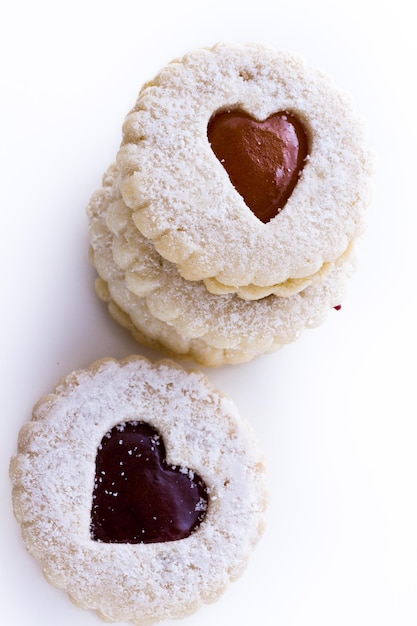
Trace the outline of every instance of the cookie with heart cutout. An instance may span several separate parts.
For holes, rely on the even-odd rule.
[[[201,603],[214,601],[244,570],[251,552],[262,532],[266,497],[263,460],[251,429],[230,400],[212,387],[204,375],[196,371],[189,372],[168,360],[153,363],[144,357],[133,356],[121,361],[103,359],[64,378],[51,394],[41,398],[34,409],[32,418],[20,431],[17,453],[10,462],[14,509],[28,551],[39,560],[48,582],[65,590],[78,606],[95,610],[106,621],[131,621],[136,625],[150,624],[162,619],[181,617],[195,610]]]
[[[176,265],[182,277],[188,280],[204,280],[207,288],[214,293],[236,293],[244,299],[259,299],[271,294],[286,296],[303,290],[331,264],[337,262],[364,230],[366,210],[371,194],[372,158],[367,144],[365,128],[350,98],[336,87],[332,80],[294,55],[258,44],[239,45],[219,44],[211,48],[194,51],[171,63],[141,89],[132,111],[127,115],[123,128],[123,139],[117,159],[121,174],[121,192],[136,227],[150,241],[161,256]]]
[[[215,295],[209,292],[202,281],[188,281],[181,277],[176,266],[159,255],[152,244],[135,228],[130,211],[121,198],[118,167],[113,164],[104,175],[102,188],[93,195],[88,207],[90,236],[91,260],[99,275],[96,290],[101,299],[108,303],[110,312],[117,322],[129,329],[140,343],[166,351],[172,355],[189,357],[206,366],[216,366],[228,363],[242,363],[265,353],[274,351],[298,338],[303,331],[324,321],[330,310],[342,301],[347,281],[355,266],[355,251],[351,248],[341,260],[329,266],[318,282],[313,282],[300,293],[285,297],[271,295],[260,300],[250,301],[242,299],[235,294]]]

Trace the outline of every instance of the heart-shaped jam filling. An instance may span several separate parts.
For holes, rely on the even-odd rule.
[[[207,130],[209,142],[214,153],[227,172],[233,185],[257,218],[266,223],[276,216],[285,205],[296,185],[308,155],[308,142],[307,135],[300,121],[293,115],[286,112],[275,113],[263,121],[258,121],[245,112],[233,109],[218,112],[210,119]]]
[[[203,480],[191,470],[168,465],[165,459],[165,449],[163,441],[158,432],[148,424],[141,422],[126,422],[116,426],[104,436],[98,450],[96,460],[96,471],[91,514],[91,535],[93,540],[108,543],[150,543],[174,541],[188,537],[199,525],[205,517],[208,503],[208,493]]]

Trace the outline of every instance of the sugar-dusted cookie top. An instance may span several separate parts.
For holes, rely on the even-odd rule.
[[[121,198],[117,166],[110,166],[103,178],[103,187],[93,195],[88,206],[91,259],[101,279],[97,284],[97,291],[101,298],[109,303],[110,312],[117,321],[128,328],[141,343],[166,350],[173,354],[190,357],[207,366],[248,361],[263,353],[273,351],[299,337],[302,331],[323,322],[332,307],[340,303],[345,291],[347,280],[354,268],[356,255],[351,248],[339,261],[329,266],[317,282],[313,281],[300,292],[287,297],[271,296],[257,300],[247,301],[234,294],[215,295],[209,292],[202,281],[188,281],[181,277],[176,266],[159,255],[152,244],[135,228],[130,211]]]
[[[177,265],[182,276],[190,280],[205,279],[214,291],[238,291],[256,298],[272,292],[271,287],[314,276],[325,264],[334,262],[363,231],[366,207],[370,198],[370,157],[363,126],[348,96],[337,89],[329,78],[289,52],[279,52],[262,45],[236,45],[218,44],[212,48],[197,50],[170,64],[141,89],[135,106],[124,122],[122,145],[118,154],[118,165],[121,171],[121,191],[125,202],[132,212],[136,227],[152,242],[160,255]]]
[[[76,604],[84,608],[95,609],[104,620],[149,624],[167,618],[181,617],[196,609],[200,603],[215,600],[228,583],[240,575],[262,530],[262,516],[266,503],[263,462],[250,428],[242,419],[231,401],[213,389],[206,378],[198,372],[188,372],[169,360],[152,363],[143,357],[131,357],[122,361],[102,360],[65,378],[50,395],[43,397],[35,406],[32,420],[21,428],[17,453],[10,463],[14,508],[28,551],[40,561],[47,579],[56,586],[65,589]]]

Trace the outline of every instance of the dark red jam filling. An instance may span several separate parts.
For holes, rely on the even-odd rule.
[[[208,494],[204,481],[191,470],[166,464],[164,443],[158,432],[148,424],[141,422],[128,422],[117,425],[103,437],[97,453],[96,462],[96,471],[91,513],[91,535],[93,540],[108,543],[149,543],[174,541],[188,537],[200,524],[205,516],[208,504]]]
[[[275,113],[263,121],[257,121],[243,111],[234,109],[218,112],[210,119],[207,130],[208,140],[216,156],[226,170],[233,185],[250,209],[262,222],[267,223],[280,212],[293,192],[308,156],[308,138],[301,122],[293,115],[286,112]]]

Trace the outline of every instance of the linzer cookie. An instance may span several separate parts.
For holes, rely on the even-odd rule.
[[[163,619],[181,617],[195,610],[201,603],[215,600],[229,583],[242,573],[253,547],[261,536],[266,498],[263,461],[251,430],[230,400],[212,388],[206,378],[198,372],[188,372],[169,360],[152,363],[143,357],[131,357],[121,361],[106,359],[71,374],[58,384],[53,393],[42,398],[34,408],[32,420],[21,428],[17,452],[10,464],[14,510],[28,550],[39,561],[49,582],[65,590],[78,606],[95,610],[106,621],[131,621],[136,624],[150,624]]]
[[[355,254],[351,248],[336,262],[330,266],[321,280],[288,297],[271,296],[255,301],[246,301],[235,294],[215,295],[209,292],[202,281],[188,281],[181,277],[176,266],[159,255],[152,243],[143,236],[134,225],[131,212],[121,197],[117,166],[111,166],[104,177],[102,189],[92,196],[88,209],[90,232],[91,260],[99,275],[96,287],[98,295],[108,303],[110,312],[119,323],[128,328],[140,343],[180,356],[189,357],[206,366],[211,366],[248,361],[263,353],[271,352],[294,340],[305,330],[322,322],[333,307],[339,304],[343,296],[347,279],[354,266]]]
[[[207,289],[216,294],[235,293],[246,299],[259,299],[271,294],[286,296],[299,292],[328,275],[329,268],[339,261],[363,231],[366,208],[370,199],[371,160],[363,126],[349,97],[338,89],[329,78],[290,53],[275,51],[265,46],[217,44],[214,48],[197,50],[171,63],[141,89],[135,105],[123,124],[123,143],[116,158],[121,174],[120,189],[136,228],[151,242],[160,256],[176,265],[181,276],[190,281],[204,281]]]

